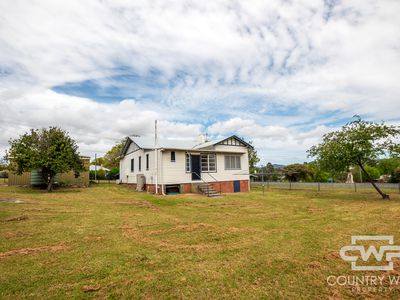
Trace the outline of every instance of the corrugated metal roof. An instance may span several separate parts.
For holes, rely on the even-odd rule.
[[[229,137],[225,137],[217,140],[209,141],[205,142],[200,144],[198,140],[171,139],[161,138],[158,139],[158,148],[170,149],[179,150],[201,150],[219,143],[229,138],[235,138],[239,140],[249,147],[253,147],[234,135]],[[155,149],[155,141],[153,136],[143,136],[139,137],[135,136],[130,136],[129,139],[136,143],[140,148],[145,149]],[[128,140],[124,147],[121,155],[124,155],[130,143]]]
[[[192,140],[167,139],[163,138],[159,138],[158,141],[158,147],[161,148],[185,149],[191,149],[195,146],[199,144],[198,141]],[[140,148],[147,149],[154,149],[155,147],[155,142],[154,137],[140,136],[142,137],[130,137],[132,141],[134,141]]]

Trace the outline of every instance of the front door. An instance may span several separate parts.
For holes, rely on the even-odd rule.
[[[201,170],[200,165],[200,155],[191,155],[191,164],[192,180],[198,180],[202,179],[200,177]]]

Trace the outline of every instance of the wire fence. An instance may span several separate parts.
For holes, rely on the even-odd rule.
[[[0,185],[4,185],[8,184],[8,178],[0,178]]]
[[[373,186],[369,183],[330,183],[308,182],[273,182],[265,181],[263,182],[252,182],[251,184],[252,188],[261,189],[264,191],[268,189],[275,189],[298,190],[312,190],[316,191],[329,190],[345,190],[357,192],[364,191],[374,190]],[[384,191],[391,192],[396,192],[400,193],[400,183],[376,183],[377,186]]]

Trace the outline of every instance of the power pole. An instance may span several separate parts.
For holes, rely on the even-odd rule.
[[[155,120],[155,136],[154,134],[155,140],[155,167],[156,171],[155,182],[155,194],[158,194],[158,145],[157,128],[157,120]]]
[[[97,155],[95,152],[95,177],[94,179],[96,182],[97,178]]]

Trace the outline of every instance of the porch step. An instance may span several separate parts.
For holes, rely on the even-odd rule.
[[[199,185],[199,191],[203,194],[208,196],[209,197],[216,197],[221,196],[221,194],[215,190],[215,189],[212,185],[204,183]]]

